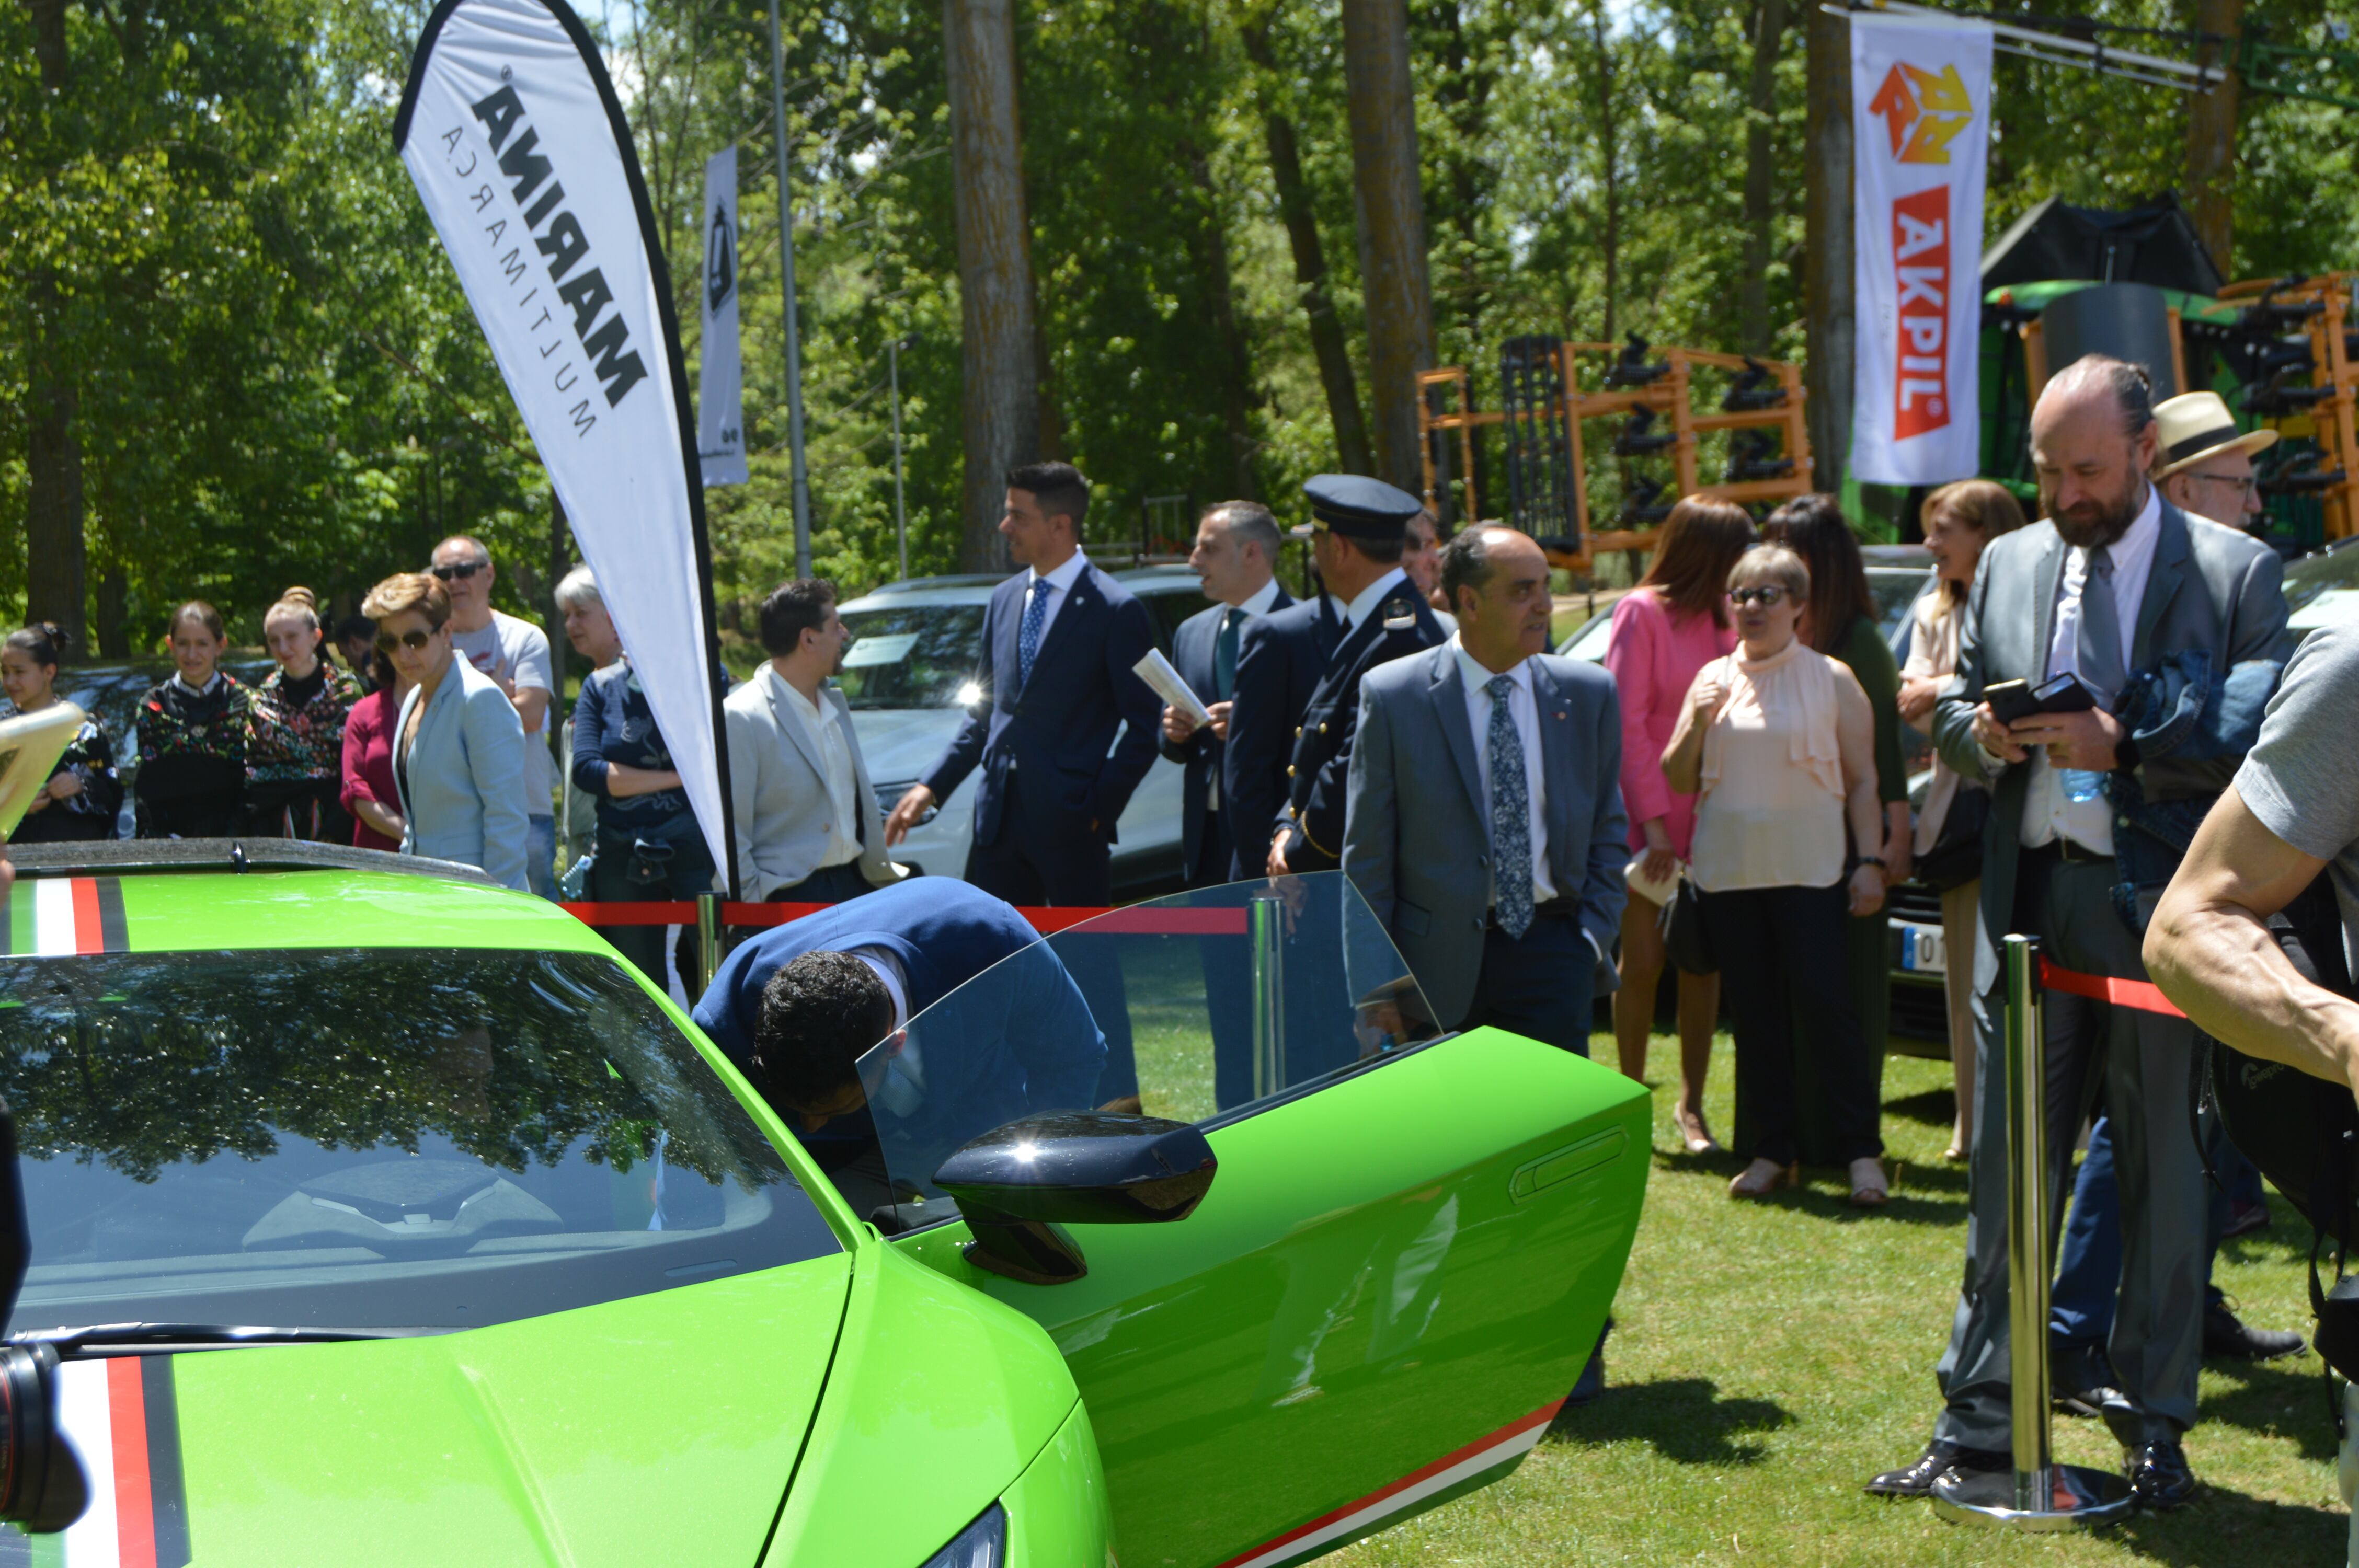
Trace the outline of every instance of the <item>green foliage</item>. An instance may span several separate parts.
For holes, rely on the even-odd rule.
[[[288,0],[25,0],[0,14],[0,516],[26,515],[29,395],[42,351],[71,369],[83,460],[93,619],[128,646],[152,647],[169,603],[194,593],[215,599],[248,640],[282,587],[303,581],[340,610],[453,530],[484,535],[502,562],[499,596],[530,613],[552,560],[547,483],[388,137],[423,0],[305,6]],[[1326,282],[1368,398],[1336,0],[1071,0],[1016,8],[1046,446],[1097,480],[1093,537],[1135,539],[1149,496],[1210,501],[1255,491],[1289,513],[1301,480],[1337,460],[1266,156],[1265,115],[1294,124],[1331,273]],[[1526,331],[1741,347],[1747,106],[1759,0],[1409,1],[1440,359],[1471,367],[1478,401],[1495,401],[1499,343]],[[816,561],[850,593],[897,573],[886,345],[899,338],[910,570],[956,569],[961,481],[959,301],[940,6],[906,0],[784,0],[788,122]],[[739,143],[745,410],[753,482],[708,493],[724,624],[792,568],[769,34],[764,8],[636,0],[591,11],[633,120],[694,362],[701,163],[715,147]],[[2187,99],[2180,92],[2000,57],[1989,232],[2048,197],[2121,207],[2181,180]],[[2341,110],[2247,95],[2236,201],[2239,275],[2359,265],[2359,171]],[[1792,4],[1777,60],[1766,290],[1774,352],[1800,355],[1805,5]],[[2252,14],[2282,40],[2314,35],[2321,0],[2273,0]],[[2185,27],[2185,0],[2101,0],[2105,20]],[[63,85],[46,86],[36,44],[38,16],[63,10]],[[23,528],[0,529],[0,605],[22,601]],[[1247,59],[1239,27],[1267,27],[1269,69]],[[1167,538],[1188,522],[1176,503],[1158,515]]]

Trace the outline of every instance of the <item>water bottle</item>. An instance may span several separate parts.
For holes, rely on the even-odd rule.
[[[2103,792],[2104,774],[2099,772],[2087,770],[2065,769],[2060,771],[2062,793],[2068,801],[2074,804],[2083,804],[2100,797]]]

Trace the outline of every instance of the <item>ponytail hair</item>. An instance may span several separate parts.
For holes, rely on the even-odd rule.
[[[321,630],[316,597],[307,587],[289,587],[265,614],[265,621],[282,612],[295,615],[303,620],[309,629],[316,633]]]
[[[61,663],[62,655],[73,645],[71,635],[52,622],[43,621],[29,624],[7,634],[5,646],[28,654],[37,665],[54,668]]]

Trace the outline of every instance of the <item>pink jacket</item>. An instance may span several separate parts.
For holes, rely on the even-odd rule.
[[[1663,818],[1675,852],[1683,861],[1690,856],[1698,797],[1672,792],[1659,764],[1694,678],[1705,664],[1734,650],[1737,638],[1734,627],[1719,628],[1709,614],[1673,618],[1657,589],[1643,587],[1622,599],[1614,609],[1604,664],[1617,683],[1622,729],[1621,784],[1634,851],[1645,849],[1644,822]]]

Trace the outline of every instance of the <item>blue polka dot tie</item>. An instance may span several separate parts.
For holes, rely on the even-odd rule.
[[[1516,686],[1511,676],[1495,676],[1484,687],[1494,700],[1487,730],[1495,919],[1509,937],[1519,939],[1530,926],[1534,912],[1531,849],[1528,821],[1528,790],[1522,741],[1511,711],[1510,697]]]
[[[1019,630],[1020,679],[1027,684],[1042,639],[1050,589],[1046,580],[1036,578],[1030,586],[1027,603]]]

